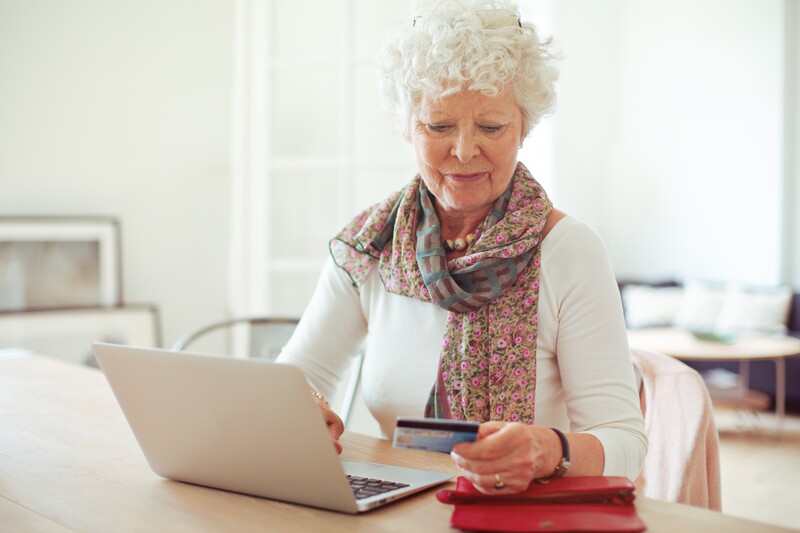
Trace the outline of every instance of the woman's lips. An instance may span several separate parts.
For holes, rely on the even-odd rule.
[[[451,173],[445,174],[448,178],[459,181],[471,181],[475,180],[480,179],[487,176],[489,172],[478,172],[474,173],[465,174],[457,173]]]

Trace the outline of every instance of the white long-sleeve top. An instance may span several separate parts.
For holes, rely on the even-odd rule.
[[[554,226],[542,243],[540,280],[535,425],[593,434],[601,443],[605,454],[604,475],[621,475],[635,480],[643,464],[647,445],[617,285],[603,243],[593,229],[571,217],[565,217]],[[362,395],[386,438],[391,438],[397,416],[422,416],[437,370],[447,311],[434,304],[386,292],[375,267],[357,290],[346,273],[328,259],[311,300],[296,330],[277,360],[299,366],[316,389],[326,396],[331,396],[352,358],[362,351],[365,355],[362,373]]]

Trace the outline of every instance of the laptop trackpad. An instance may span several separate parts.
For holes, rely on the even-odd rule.
[[[372,478],[405,483],[413,485],[425,485],[440,482],[453,476],[436,472],[405,467],[400,467],[371,463],[354,461],[342,460],[342,466],[346,474],[362,477]]]

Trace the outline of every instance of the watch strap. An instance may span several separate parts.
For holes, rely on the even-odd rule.
[[[550,428],[555,432],[561,442],[562,452],[562,458],[551,476],[552,477],[561,477],[566,474],[570,466],[570,453],[569,444],[567,439],[563,432],[555,428]]]

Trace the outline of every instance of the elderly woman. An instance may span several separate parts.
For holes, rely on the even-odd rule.
[[[518,150],[536,122],[553,106],[556,74],[546,44],[540,41],[533,25],[521,22],[514,6],[458,3],[454,6],[423,14],[389,42],[382,54],[382,79],[387,102],[415,151],[419,173],[405,188],[359,214],[331,241],[331,254],[308,308],[279,360],[300,366],[319,395],[331,394],[353,356],[364,350],[362,395],[385,436],[391,436],[397,416],[430,416],[482,422],[478,442],[457,444],[451,454],[463,475],[486,493],[512,493],[524,490],[533,479],[557,475],[622,475],[635,479],[643,463],[647,446],[617,286],[602,242],[589,227],[553,208],[543,189],[517,159]],[[343,431],[340,419],[319,400],[335,442]]]

